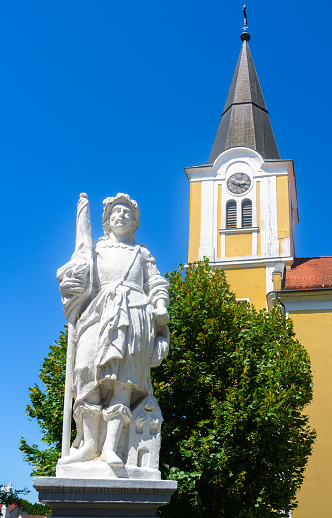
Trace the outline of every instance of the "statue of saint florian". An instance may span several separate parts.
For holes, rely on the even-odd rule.
[[[96,242],[91,239],[91,234],[88,201],[86,195],[82,194],[78,206],[76,248],[71,260],[57,271],[65,314],[69,323],[69,342],[73,343],[74,350],[68,356],[72,358],[72,367],[67,364],[67,374],[71,379],[66,381],[70,394],[66,395],[71,414],[71,404],[74,397],[73,414],[77,428],[77,436],[71,448],[64,449],[59,464],[66,464],[99,458],[105,461],[112,467],[121,467],[123,462],[116,453],[118,443],[123,427],[130,422],[132,406],[152,392],[149,368],[159,365],[168,352],[169,332],[167,327],[168,283],[159,273],[155,260],[144,245],[135,242],[135,233],[139,224],[139,211],[137,203],[127,195],[119,194],[104,201],[103,227],[105,235]],[[69,442],[70,429],[66,433]]]

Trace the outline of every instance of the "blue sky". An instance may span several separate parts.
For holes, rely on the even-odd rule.
[[[0,483],[13,483],[15,488],[31,487],[30,470],[18,448],[20,436],[24,436],[28,442],[39,442],[40,434],[23,413],[28,400],[28,388],[37,382],[40,364],[65,323],[55,273],[70,257],[74,247],[76,206],[80,191],[89,195],[94,238],[101,236],[102,199],[118,192],[126,192],[138,201],[141,212],[141,225],[136,239],[147,245],[156,258],[161,272],[173,270],[187,258],[189,190],[183,167],[207,162],[240,50],[243,23],[241,2],[182,0],[178,2],[86,0],[12,1],[0,5],[1,96],[0,145],[2,246],[1,275],[1,370]],[[294,160],[297,181],[300,221],[296,231],[296,253],[298,257],[332,255],[331,226],[331,110],[330,4],[319,0],[315,2],[283,0],[276,2],[253,0],[247,6],[251,50],[281,157]],[[27,497],[35,502],[35,492]]]

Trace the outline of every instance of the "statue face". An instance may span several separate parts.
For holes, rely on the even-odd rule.
[[[129,206],[122,204],[118,204],[113,207],[110,217],[109,224],[111,229],[114,234],[124,235],[132,231],[133,227],[135,224],[135,219],[131,210]]]

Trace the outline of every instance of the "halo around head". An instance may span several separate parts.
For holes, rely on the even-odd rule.
[[[137,202],[128,195],[123,193],[119,193],[114,197],[110,197],[106,198],[103,202],[104,206],[103,218],[102,219],[103,228],[108,227],[108,220],[112,210],[115,205],[122,204],[129,206],[131,210],[135,220],[136,224],[133,229],[133,232],[135,232],[139,226],[140,216],[139,210]]]

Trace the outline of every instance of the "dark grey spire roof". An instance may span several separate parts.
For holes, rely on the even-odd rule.
[[[221,119],[210,157],[209,162],[213,162],[220,154],[227,149],[240,146],[248,147],[257,151],[266,159],[278,159],[279,155],[268,114],[248,44],[250,37],[248,33],[244,32],[241,37],[243,42],[242,47]]]

